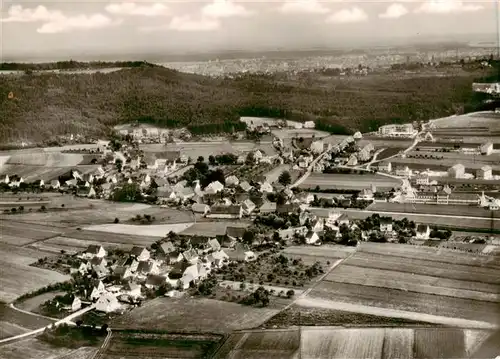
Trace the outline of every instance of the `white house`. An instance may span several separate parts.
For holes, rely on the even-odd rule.
[[[71,311],[73,311],[73,312],[78,310],[81,309],[82,305],[81,299],[75,296],[71,305]]]
[[[383,162],[379,163],[378,167],[378,171],[382,172],[386,172],[388,173],[392,172],[392,163],[388,161]]]
[[[104,312],[108,313],[118,311],[121,307],[121,306],[117,299],[113,294],[107,292],[102,294],[99,298],[96,303],[95,309],[98,311]]]
[[[150,256],[150,252],[144,247],[134,246],[131,251],[130,253],[136,260],[140,262],[149,260]]]
[[[449,177],[456,178],[463,178],[465,173],[465,169],[464,165],[460,164],[457,164],[448,169],[448,173]]]
[[[222,250],[218,250],[220,251],[213,252],[207,256],[207,260],[211,263],[211,265],[216,267],[219,268],[227,262],[229,258],[227,254]]]
[[[191,210],[195,213],[200,213],[204,215],[208,213],[210,209],[210,208],[207,204],[203,204],[195,203],[191,206]]]
[[[311,230],[314,232],[322,232],[324,229],[324,220],[322,219],[318,219],[312,223],[311,224]]]
[[[85,251],[82,256],[84,258],[91,259],[95,257],[100,258],[101,258],[105,257],[107,253],[105,249],[101,246],[97,245],[90,245]]]
[[[291,239],[295,237],[296,236],[302,236],[306,235],[308,231],[307,227],[303,226],[299,227],[296,227],[280,230],[278,232],[279,237],[284,240]]]
[[[492,173],[492,167],[488,165],[484,165],[486,166],[482,166],[476,173],[476,178],[479,179],[490,180],[493,178]]]
[[[223,190],[224,189],[224,185],[218,181],[215,181],[211,183],[205,188],[205,193],[210,194],[214,194],[219,192]]]
[[[243,210],[242,206],[238,205],[222,206],[217,206],[217,205],[211,207],[210,212],[206,214],[207,219],[208,218],[229,219],[241,219],[243,214]]]
[[[305,236],[306,244],[314,244],[318,242],[319,241],[319,237],[317,233],[313,231],[309,231]]]
[[[427,225],[419,224],[416,229],[416,238],[418,239],[422,239],[426,240],[430,238],[430,233],[431,231],[429,226]]]
[[[323,152],[324,146],[324,144],[322,140],[319,140],[312,142],[310,146],[310,150],[315,154],[319,154]]]
[[[304,128],[313,129],[315,128],[315,122],[313,121],[308,121],[304,122],[303,126]]]
[[[395,173],[397,176],[406,177],[411,177],[412,173],[412,170],[407,166],[398,166],[395,171]]]
[[[419,185],[429,185],[430,181],[429,176],[427,173],[421,173],[416,176],[416,184]]]
[[[393,226],[392,219],[390,219],[382,218],[380,221],[380,231],[383,232],[392,232],[393,230]]]
[[[236,176],[232,175],[225,178],[225,182],[226,186],[237,186],[239,184],[239,180]]]
[[[480,151],[482,155],[490,155],[493,151],[493,144],[492,142],[488,142],[480,146]]]
[[[260,186],[260,192],[265,193],[272,193],[274,190],[272,185],[267,182],[262,182]]]
[[[246,215],[249,215],[255,210],[256,206],[250,199],[248,199],[242,202],[243,213]]]
[[[248,192],[254,187],[250,185],[248,181],[244,181],[239,184],[239,185],[241,189],[245,192]]]
[[[106,292],[105,287],[102,281],[100,279],[97,284],[94,286],[92,291],[90,295],[90,299],[93,300],[95,300],[99,298],[102,294]]]
[[[123,287],[123,292],[124,292],[128,295],[133,298],[136,298],[141,297],[141,287],[139,284],[132,282],[128,281]]]

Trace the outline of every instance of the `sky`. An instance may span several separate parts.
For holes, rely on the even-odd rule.
[[[471,1],[445,0],[367,0],[363,1],[341,0],[256,0],[250,1],[230,0],[190,1],[186,0],[152,1],[131,1],[119,2],[88,0],[84,2],[71,0],[4,0],[0,0],[1,7],[0,32],[0,55],[7,57],[27,54],[58,57],[66,54],[121,53],[140,53],[144,51],[162,51],[174,53],[215,51],[234,49],[255,50],[279,48],[343,47],[363,42],[381,45],[395,39],[417,38],[424,42],[447,36],[466,39],[473,34],[495,34],[497,28],[495,0]]]

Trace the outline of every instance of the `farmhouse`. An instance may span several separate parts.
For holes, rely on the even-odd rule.
[[[380,220],[380,231],[385,233],[394,231],[393,230],[392,218],[383,218],[381,219]]]
[[[99,280],[93,287],[93,289],[90,295],[90,299],[93,300],[95,300],[99,298],[102,294],[106,292],[105,287],[102,281]]]
[[[175,251],[175,247],[172,241],[168,241],[163,243],[159,246],[158,250],[161,254],[166,255]]]
[[[129,281],[123,286],[122,291],[128,295],[133,298],[137,298],[141,297],[141,286],[138,284],[134,282]]]
[[[476,178],[478,179],[491,180],[493,176],[492,175],[492,167],[487,165],[483,166],[476,172]]]
[[[220,250],[212,253],[208,255],[206,259],[210,264],[212,266],[219,268],[225,263],[226,263],[229,258],[227,254],[222,250]]]
[[[216,205],[211,207],[210,212],[206,214],[206,218],[225,219],[241,219],[243,215],[243,209],[241,205],[236,205],[222,206]]]
[[[313,129],[315,128],[315,124],[314,121],[308,121],[304,122],[303,126],[304,128]]]
[[[146,248],[142,247],[134,246],[131,251],[129,254],[139,262],[146,261],[150,258],[150,253]]]
[[[117,279],[125,279],[132,276],[132,271],[130,267],[126,266],[117,266],[113,271],[113,277]]]
[[[448,173],[449,177],[456,178],[463,178],[465,174],[465,169],[464,165],[460,164],[457,164],[448,169]]]
[[[205,188],[205,193],[212,194],[218,193],[224,189],[224,185],[218,181],[215,181],[211,183]]]
[[[265,193],[272,193],[274,191],[272,185],[267,182],[262,182],[260,186],[260,192]]]
[[[368,143],[359,151],[357,157],[359,161],[364,162],[368,161],[371,157],[371,153],[374,149],[374,147],[372,143]]]
[[[96,245],[90,245],[85,251],[82,256],[85,258],[90,259],[96,257],[101,258],[105,257],[107,253],[106,252],[102,246]]]
[[[245,245],[240,243],[237,243],[234,250],[230,250],[226,252],[227,256],[228,256],[229,260],[234,261],[241,261],[241,262],[245,261],[250,261],[256,258],[255,254],[254,252],[249,250],[248,246]]]
[[[488,142],[480,146],[480,153],[483,155],[490,155],[493,151],[493,144],[492,142]]]
[[[82,305],[81,299],[75,296],[71,304],[71,311],[73,311],[73,312],[78,310],[81,309]]]
[[[319,237],[317,233],[313,231],[309,231],[305,236],[306,245],[307,244],[315,244],[319,242]]]
[[[113,312],[118,310],[122,307],[121,306],[117,299],[113,294],[109,293],[106,292],[101,295],[98,300],[97,299],[95,310],[100,311],[108,313]]]
[[[157,274],[159,273],[159,269],[158,264],[156,261],[152,260],[147,260],[143,261],[140,261],[137,269],[137,273],[145,275],[150,274]]]
[[[318,140],[311,143],[310,148],[311,152],[315,154],[319,154],[323,152],[324,144],[322,140]]]
[[[254,187],[250,185],[247,181],[244,181],[239,184],[239,185],[242,190],[246,192],[248,192]]]

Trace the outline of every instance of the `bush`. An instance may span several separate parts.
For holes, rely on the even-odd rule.
[[[287,291],[286,294],[287,298],[290,298],[294,296],[295,294],[294,290],[291,289]]]

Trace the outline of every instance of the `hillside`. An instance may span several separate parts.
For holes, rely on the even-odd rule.
[[[59,134],[78,133],[93,135],[103,134],[113,125],[134,121],[150,122],[163,126],[189,126],[195,132],[213,132],[228,131],[240,128],[237,121],[240,115],[284,116],[290,119],[322,119],[321,123],[336,132],[365,131],[377,128],[380,124],[433,118],[455,113],[477,104],[477,96],[472,96],[471,81],[485,76],[486,72],[462,72],[448,76],[388,74],[359,77],[339,78],[316,74],[297,75],[295,79],[284,75],[243,75],[235,79],[214,79],[197,75],[186,74],[160,67],[139,67],[126,69],[106,74],[43,74],[0,77],[0,142],[7,143],[23,140],[40,142]],[[10,91],[14,94],[14,98],[9,98]]]

